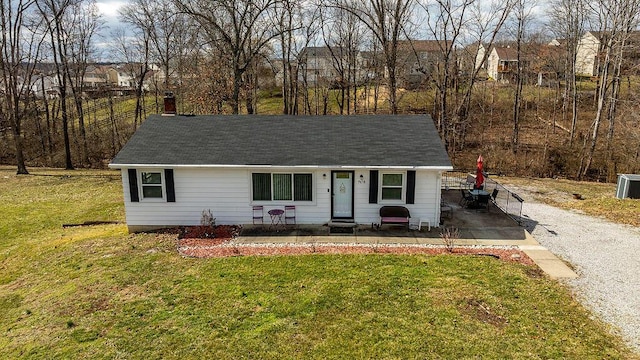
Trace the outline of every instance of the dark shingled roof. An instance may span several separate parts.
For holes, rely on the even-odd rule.
[[[131,165],[234,165],[308,166],[437,167],[451,168],[451,162],[430,116],[426,115],[388,116],[372,115],[346,116],[258,116],[253,115],[191,116],[171,116],[151,115],[139,128],[129,141],[113,160],[111,166],[116,168]]]

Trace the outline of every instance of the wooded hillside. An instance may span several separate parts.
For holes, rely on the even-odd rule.
[[[586,150],[595,111],[594,81],[588,80],[581,83],[576,141],[570,142],[570,116],[561,107],[561,94],[556,87],[524,86],[523,107],[518,150],[513,152],[511,140],[512,131],[513,85],[489,81],[477,82],[467,125],[461,129],[460,141],[449,143],[448,149],[455,168],[472,169],[479,154],[484,156],[486,169],[492,173],[526,176],[577,178],[581,159]],[[88,146],[84,154],[77,120],[72,122],[70,128],[72,161],[78,167],[103,168],[134,132],[135,96],[117,96],[85,100],[84,112],[86,117],[85,130]],[[632,80],[623,87],[620,110],[612,143],[606,142],[607,128],[600,128],[601,141],[597,144],[593,168],[587,177],[593,180],[614,181],[616,173],[640,173],[640,112],[634,94],[638,93],[639,82]],[[64,167],[64,152],[62,130],[56,122],[46,117],[44,110],[37,113],[39,121],[24,124],[25,158],[28,166],[45,166]],[[431,114],[433,110],[435,90],[402,90],[399,97],[399,113]],[[255,111],[264,114],[280,114],[282,99],[279,89],[261,92]],[[0,163],[11,164],[15,159],[9,135],[5,130],[0,137]],[[161,112],[162,97],[143,97],[144,115]],[[341,95],[338,90],[330,90],[327,113],[338,114],[340,109],[334,97]],[[360,106],[364,110],[373,106],[363,97]],[[55,105],[49,104],[52,119],[59,110]],[[182,99],[178,99],[180,110],[190,106]],[[382,96],[378,104],[383,110],[385,101]],[[612,163],[607,159],[609,153]]]
[[[613,181],[618,173],[639,173],[640,136],[638,132],[638,76],[640,65],[640,0],[550,0],[545,4],[543,24],[534,3],[522,0],[460,1],[392,0],[331,0],[318,3],[295,0],[225,0],[198,2],[179,0],[131,0],[119,9],[120,20],[128,29],[115,29],[100,53],[96,42],[104,25],[95,0],[62,1],[58,0],[24,1],[1,0],[0,11],[3,41],[0,53],[0,162],[16,165],[18,174],[28,173],[27,166],[104,167],[149,113],[159,112],[165,91],[176,95],[178,112],[188,114],[264,113],[297,115],[403,113],[430,114],[455,164],[459,168],[474,167],[476,157],[482,152],[490,172]],[[110,64],[97,63],[100,55],[109,57]]]

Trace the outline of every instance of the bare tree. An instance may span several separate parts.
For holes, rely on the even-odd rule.
[[[275,3],[280,0],[218,0],[214,1],[198,0],[194,1],[174,0],[178,10],[191,16],[201,27],[208,40],[208,46],[217,47],[223,50],[229,57],[233,74],[233,92],[231,96],[231,107],[234,114],[239,113],[240,96],[245,80],[244,75],[255,60],[261,56],[262,50],[266,48],[271,40],[279,36],[279,29],[275,26],[274,17]]]
[[[8,120],[13,136],[17,169],[17,174],[29,174],[25,164],[22,124],[25,118],[30,111],[29,104],[29,98],[33,95],[31,87],[35,67],[38,60],[43,39],[37,32],[37,22],[32,22],[29,16],[34,7],[34,1],[23,1],[1,0],[0,5],[0,27],[2,31],[2,45],[0,53],[0,87],[2,87],[2,103],[0,107],[0,118]]]
[[[562,41],[560,45],[564,47],[565,54],[564,73],[565,82],[562,108],[563,120],[567,111],[569,101],[571,101],[571,125],[569,146],[572,146],[575,138],[578,114],[578,99],[576,78],[577,72],[576,68],[577,64],[577,49],[579,40],[582,35],[587,17],[587,8],[584,0],[552,0],[549,4],[547,15],[549,18],[549,26],[553,32]]]
[[[35,2],[41,16],[49,34],[49,44],[51,48],[52,59],[56,69],[56,75],[61,103],[60,108],[63,127],[63,132],[65,152],[65,167],[68,171],[74,169],[71,155],[71,151],[69,131],[69,118],[67,92],[69,83],[70,61],[69,43],[71,39],[67,35],[66,29],[73,25],[68,23],[68,15],[72,7],[80,3],[80,0],[40,0]]]
[[[441,53],[437,70],[433,75],[436,80],[437,92],[435,116],[439,129],[450,152],[454,152],[458,146],[462,149],[465,142],[466,130],[469,124],[469,112],[474,86],[494,44],[514,6],[514,0],[500,1],[492,1],[488,3],[468,0],[450,1],[422,2],[421,5],[427,13],[426,29],[436,39]],[[466,47],[466,53],[460,56],[461,51],[456,48],[461,44],[473,44]],[[464,72],[460,73],[459,62],[465,58],[469,64],[465,65]],[[454,86],[460,83],[466,84],[460,90]]]
[[[434,38],[439,49],[440,55],[436,61],[436,68],[433,75],[436,84],[437,94],[436,98],[437,106],[434,112],[439,131],[441,132],[446,143],[450,142],[452,138],[450,132],[455,129],[455,124],[449,124],[449,97],[454,77],[458,76],[458,65],[456,55],[456,47],[460,42],[463,32],[467,30],[468,22],[470,21],[469,14],[473,0],[450,1],[446,0],[437,0],[432,2],[420,1],[420,5],[425,11],[428,19],[425,23],[430,34]]]
[[[451,112],[451,124],[455,125],[454,141],[462,147],[465,142],[466,132],[470,122],[469,111],[475,83],[487,60],[491,50],[503,28],[514,6],[514,0],[500,1],[495,0],[488,3],[475,2],[470,4],[469,9],[465,12],[469,17],[465,23],[465,30],[461,31],[462,37],[462,43],[474,44],[468,56],[472,59],[474,64],[467,74],[468,78],[461,80],[467,84],[456,97],[455,110]],[[450,140],[447,143],[449,151],[456,151]],[[485,52],[481,52],[484,46]]]
[[[599,65],[596,114],[591,126],[591,136],[585,139],[580,167],[578,174],[578,179],[587,176],[591,167],[599,135],[599,129],[603,120],[608,120],[610,124],[609,135],[612,139],[619,96],[621,67],[623,63],[623,59],[629,39],[639,22],[640,0],[626,0],[622,1],[612,0],[601,0],[594,9],[597,13],[597,17],[600,25],[600,53],[598,57],[601,61]]]
[[[298,78],[302,83],[302,92],[303,112],[306,114],[313,114],[312,103],[315,103],[315,114],[318,114],[318,100],[319,95],[323,90],[318,91],[318,74],[311,74],[315,79],[313,82],[315,88],[312,93],[309,81],[310,72],[309,65],[309,46],[319,37],[320,29],[319,12],[317,6],[312,9],[309,9],[306,18],[310,20],[304,24],[298,36],[301,39],[299,47],[300,49],[294,61],[297,63]],[[311,94],[313,94],[314,99],[311,98]]]
[[[78,122],[81,138],[82,157],[83,164],[89,164],[89,152],[86,132],[84,111],[83,106],[83,96],[85,89],[85,75],[92,55],[94,55],[93,42],[97,33],[100,29],[102,25],[102,20],[97,7],[95,0],[84,0],[84,2],[73,3],[69,8],[71,10],[67,13],[64,30],[65,34],[64,39],[67,43],[68,54],[64,57],[68,59],[66,63],[68,68],[65,73],[68,78],[78,118]]]
[[[276,61],[274,72],[280,71],[282,75],[283,114],[297,114],[297,107],[294,103],[294,100],[297,96],[295,76],[297,78],[297,72],[294,72],[294,66],[298,66],[292,61],[295,48],[295,31],[301,24],[301,17],[297,16],[297,11],[300,7],[300,2],[296,0],[284,0],[280,3],[281,9],[277,10],[278,18],[277,24],[280,34],[279,39],[280,51],[282,54],[282,59]]]
[[[134,80],[136,102],[133,129],[135,130],[140,122],[141,123],[144,117],[144,107],[145,81],[150,71],[150,61],[151,41],[148,32],[142,31],[138,29],[138,36],[132,39],[126,35],[123,29],[117,29],[111,34],[114,41],[113,48],[118,57],[124,61],[119,70],[127,75]]]
[[[398,75],[397,77],[398,47],[399,41],[406,37],[408,31],[407,27],[411,18],[412,12],[415,6],[415,0],[333,0],[332,6],[348,11],[355,15],[369,30],[379,44],[385,61],[386,70],[388,73],[388,79],[390,110],[392,114],[397,114],[398,110]]]
[[[351,104],[353,104],[353,111],[356,112],[357,96],[357,86],[359,70],[359,48],[361,44],[362,29],[360,21],[350,12],[341,7],[330,7],[323,10],[321,6],[320,18],[322,35],[323,41],[332,59],[332,65],[336,75],[336,79],[331,79],[333,87],[338,89],[336,96],[340,114],[351,113]],[[354,89],[353,100],[351,97],[351,90]]]
[[[166,90],[172,86],[171,81],[177,69],[181,57],[185,56],[187,46],[196,32],[188,18],[183,14],[179,13],[171,0],[150,1],[140,0],[133,0],[119,10],[120,17],[122,21],[132,26],[150,40],[151,60],[159,65],[163,76],[161,89],[156,85],[156,107],[158,107],[159,90]]]
[[[514,154],[518,152],[520,126],[522,106],[522,95],[524,80],[524,61],[525,63],[524,45],[527,28],[530,27],[532,10],[536,2],[521,0],[517,0],[515,4],[513,15],[515,16],[513,27],[516,43],[517,65],[515,77],[516,82],[515,86],[513,112],[513,124],[511,140],[511,147]]]

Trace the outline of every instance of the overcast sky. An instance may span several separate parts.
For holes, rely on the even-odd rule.
[[[104,17],[107,22],[111,22],[113,21],[117,22],[117,12],[120,7],[126,3],[125,1],[113,0],[104,0],[96,3],[100,12]]]
[[[120,0],[103,0],[96,3],[105,23],[105,26],[100,33],[100,36],[96,40],[96,45],[100,54],[98,56],[98,61],[113,61],[117,59],[111,58],[109,48],[110,35],[113,30],[122,26],[118,19],[118,15],[117,11],[127,2]]]

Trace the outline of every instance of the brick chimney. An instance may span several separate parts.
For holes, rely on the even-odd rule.
[[[169,91],[165,91],[164,102],[164,111],[163,116],[175,116],[177,112],[176,109],[176,103],[175,98],[173,92]]]

